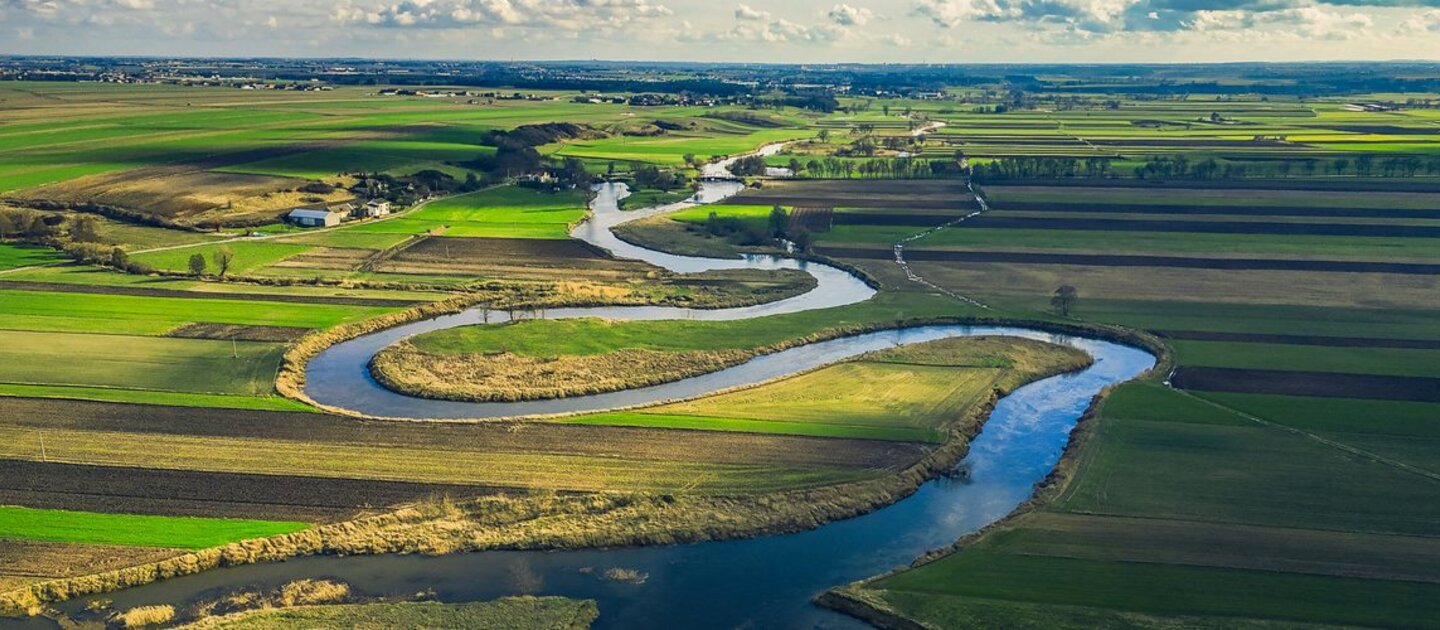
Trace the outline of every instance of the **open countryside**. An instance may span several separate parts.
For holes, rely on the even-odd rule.
[[[1413,62],[998,64],[563,62],[23,55],[0,57],[0,627],[465,627],[488,628],[850,627],[915,628],[1435,627],[1440,605],[1440,64]],[[828,32],[866,50],[861,31],[949,23],[1046,30],[1052,22],[962,18],[940,1],[910,7],[823,6]],[[396,6],[352,19],[356,28],[405,29],[441,14]],[[725,10],[737,39],[791,11],[742,5]],[[63,21],[2,6],[26,29],[61,30]],[[455,12],[435,33],[466,33],[489,18]],[[111,7],[64,7],[56,16],[103,19]],[[515,28],[537,32],[569,22],[549,13]],[[570,3],[628,29],[615,7]],[[696,51],[730,40],[695,34]],[[1381,8],[1380,23],[1415,7]]]

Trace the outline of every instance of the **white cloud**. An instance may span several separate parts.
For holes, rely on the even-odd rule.
[[[337,5],[331,16],[338,21],[380,27],[409,28],[459,28],[503,26],[534,28],[552,28],[570,32],[621,27],[636,21],[670,16],[674,13],[668,7],[645,0],[404,0],[397,3],[366,8],[347,1]]]
[[[1400,24],[1398,31],[1405,35],[1417,35],[1440,34],[1440,9],[1432,9],[1411,15]]]
[[[873,12],[866,8],[859,8],[846,4],[837,4],[828,11],[827,16],[832,22],[844,26],[850,26],[863,25],[870,21],[873,16]]]
[[[739,4],[735,10],[734,15],[737,20],[754,21],[758,21],[769,20],[771,13],[755,9],[745,4]]]

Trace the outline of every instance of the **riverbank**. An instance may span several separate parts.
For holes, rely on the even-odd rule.
[[[1084,366],[1072,363],[1014,377],[1000,384],[952,425],[950,440],[898,474],[863,482],[797,491],[748,496],[648,495],[626,494],[557,495],[543,492],[511,497],[489,497],[463,502],[440,500],[403,509],[388,514],[313,528],[305,531],[199,551],[140,566],[84,577],[51,581],[0,594],[0,609],[34,612],[44,606],[75,597],[126,588],[218,568],[323,554],[343,555],[387,553],[439,554],[492,549],[563,549],[670,544],[753,537],[813,529],[828,522],[860,515],[907,497],[927,481],[948,472],[968,451],[970,438],[980,431],[996,400],[1025,383]]]

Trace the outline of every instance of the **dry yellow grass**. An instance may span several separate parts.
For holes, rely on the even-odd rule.
[[[256,175],[215,172],[185,167],[158,167],[89,176],[41,187],[27,192],[24,197],[70,203],[94,203],[123,208],[191,224],[207,221],[242,222],[275,218],[285,211],[300,205],[337,202],[352,198],[352,194],[342,189],[326,194],[296,192],[307,180]]]
[[[418,397],[479,401],[511,401],[566,397],[617,391],[669,382],[714,371],[742,363],[753,356],[753,352],[742,350],[668,352],[641,349],[627,349],[599,355],[566,355],[542,358],[506,353],[479,355],[439,355],[422,352],[406,341],[383,351],[372,360],[371,373],[386,387]]]
[[[164,624],[174,620],[176,613],[175,607],[168,605],[153,605],[133,608],[115,616],[115,620],[122,628],[134,628]]]
[[[1051,294],[1060,284],[1076,286],[1084,298],[1159,300],[1189,300],[1203,302],[1288,304],[1372,308],[1440,308],[1440,276],[1399,274],[1250,270],[1219,270],[1142,267],[1113,267],[999,263],[967,263],[951,265],[934,262],[915,262],[911,266],[928,279],[951,290],[974,295],[1031,297]]]

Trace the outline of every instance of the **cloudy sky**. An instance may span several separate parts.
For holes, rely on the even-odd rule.
[[[1440,59],[1440,0],[845,0],[750,0],[744,3],[713,0],[0,0],[0,53],[270,56],[478,59],[591,59],[795,62],[1065,62],[1386,59]]]

